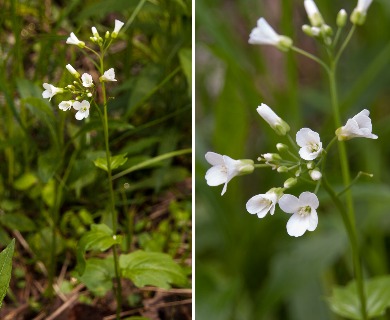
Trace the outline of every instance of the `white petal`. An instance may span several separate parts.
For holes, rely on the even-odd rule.
[[[241,162],[239,160],[235,160],[233,159],[228,156],[224,155],[223,158],[225,165],[227,169],[227,183],[233,178],[238,175],[239,175],[239,171]]]
[[[302,206],[307,206],[307,205],[314,209],[317,209],[319,205],[319,201],[317,197],[314,193],[308,192],[302,192],[300,196],[299,197],[299,205]]]
[[[82,120],[84,117],[84,113],[80,111],[79,111],[75,114],[75,118],[78,120]]]
[[[318,224],[318,216],[316,211],[314,210],[312,210],[310,215],[307,217],[308,221],[308,225],[307,230],[310,231],[314,231],[316,228]]]
[[[227,178],[227,174],[226,171],[224,171],[225,168],[221,166],[214,166],[207,170],[205,177],[209,186],[217,186],[222,184],[226,182]]]
[[[73,104],[73,108],[76,110],[80,110],[81,106],[81,103],[79,101],[75,101]]]
[[[320,137],[318,133],[308,128],[303,128],[299,130],[296,135],[296,140],[297,144],[301,147],[303,147],[310,143],[316,143],[316,144],[320,143]]]
[[[308,228],[309,221],[308,217],[303,217],[301,216],[297,213],[296,213],[292,215],[287,224],[287,231],[290,236],[298,237],[303,235]]]
[[[287,213],[294,213],[298,211],[299,207],[299,202],[298,198],[292,195],[288,194],[284,194],[279,200],[278,202],[281,209],[282,210]]]
[[[223,156],[219,154],[212,152],[207,152],[205,156],[206,159],[208,163],[214,166],[217,165],[224,165],[224,163]]]

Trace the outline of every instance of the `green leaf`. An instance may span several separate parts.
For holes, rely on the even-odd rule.
[[[8,289],[12,271],[12,259],[14,251],[15,242],[14,238],[9,245],[0,253],[0,309],[2,305],[2,302],[6,294]]]
[[[36,176],[32,173],[25,173],[14,182],[14,188],[18,190],[26,190],[33,186],[38,180]]]
[[[86,261],[85,271],[83,275],[79,277],[79,280],[85,284],[89,290],[93,292],[97,296],[104,296],[108,291],[112,290],[112,280],[115,276],[115,273],[113,260],[112,256],[104,259],[91,258]]]
[[[368,317],[372,318],[381,316],[385,314],[386,308],[390,307],[390,276],[381,276],[365,281],[365,291]],[[331,297],[327,299],[331,309],[339,315],[351,319],[356,319],[358,320],[362,318],[360,311],[360,302],[357,290],[356,281],[351,281],[347,286],[334,288]]]
[[[116,244],[120,244],[122,240],[122,236],[114,236],[112,231],[107,225],[103,224],[92,224],[91,227],[91,231],[87,232],[80,240],[78,246],[77,251],[78,271],[81,276],[85,271],[85,260],[84,255],[87,250],[95,250],[104,251]]]
[[[136,165],[134,165],[127,169],[113,176],[113,179],[116,179],[131,172],[148,167],[164,160],[177,156],[184,154],[191,153],[192,149],[190,147],[189,149],[185,149],[167,153],[150,159],[148,159]]]
[[[155,252],[136,251],[132,253],[121,255],[119,259],[119,263],[123,277],[129,278],[138,287],[142,287],[148,285],[152,285],[166,289],[170,289],[170,284],[175,284],[183,287],[187,282],[187,279],[181,267],[167,254]]]
[[[126,153],[118,155],[111,157],[110,156],[111,166],[111,170],[113,170],[121,166],[126,163],[127,159],[125,156],[126,156]],[[94,161],[95,166],[96,166],[105,171],[108,171],[106,158],[104,156],[103,158],[99,158],[95,160]]]
[[[6,227],[12,230],[17,230],[22,232],[27,231],[32,231],[36,229],[36,227],[35,223],[24,214],[18,213],[7,213],[0,215],[0,223]]]
[[[188,90],[190,97],[192,93],[192,50],[189,48],[184,48],[179,51],[179,55],[180,63],[187,80],[188,84]]]

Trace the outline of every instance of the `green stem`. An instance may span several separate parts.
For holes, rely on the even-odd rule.
[[[108,180],[110,199],[110,210],[112,221],[112,225],[113,233],[116,234],[117,230],[117,216],[115,208],[115,201],[112,178],[111,159],[109,147],[108,119],[106,90],[104,81],[102,84],[103,106],[103,119],[105,148],[107,165],[107,170]],[[116,283],[117,286],[115,291],[116,295],[117,306],[116,313],[117,320],[119,320],[120,316],[122,301],[122,293],[120,272],[119,267],[118,250],[117,245],[113,245],[113,253],[115,273]],[[100,57],[100,71],[102,75],[104,71],[104,64],[103,60],[104,56],[103,53]]]
[[[337,64],[338,60],[339,60],[341,55],[345,49],[349,42],[356,28],[356,25],[353,25],[344,42],[341,46],[334,60],[335,64]]]
[[[349,188],[346,192],[347,214],[348,219],[343,219],[346,228],[350,236],[350,240],[352,249],[352,254],[355,278],[357,283],[358,293],[361,305],[361,314],[363,320],[367,320],[366,305],[366,299],[364,291],[364,284],[358,245],[354,210],[352,193]],[[342,125],[341,121],[336,83],[336,72],[337,60],[332,60],[328,72],[332,107],[333,111],[335,127],[338,128]],[[351,183],[350,171],[349,166],[346,147],[343,141],[339,141],[338,146],[341,169],[342,173],[343,183],[345,187],[348,187]],[[347,37],[338,54],[336,59],[338,59],[345,45],[345,43],[349,41],[350,37]],[[352,34],[353,30],[352,28],[350,35]]]
[[[294,46],[292,46],[291,49],[292,50],[314,61],[321,65],[327,72],[329,72],[329,68],[327,64],[323,61],[312,54],[307,52],[306,51],[301,49]]]

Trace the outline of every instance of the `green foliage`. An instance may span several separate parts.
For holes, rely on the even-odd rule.
[[[119,155],[118,155],[110,157],[110,166],[112,170],[114,170],[121,166],[125,164],[127,160],[126,155],[127,154],[121,154]],[[105,171],[108,171],[107,163],[107,159],[105,158],[99,158],[95,160],[94,159],[94,164],[99,168]]]
[[[365,281],[365,292],[367,299],[367,312],[369,318],[374,318],[385,315],[385,311],[390,305],[390,276],[384,276],[380,277],[376,277]],[[333,289],[332,296],[328,298],[328,302],[332,310],[339,315],[351,319],[356,319],[358,320],[362,318],[361,313],[359,297],[358,298],[356,282],[354,280],[344,287],[337,287]]]
[[[171,284],[175,284],[179,286],[183,286],[187,284],[187,278],[180,267],[169,255],[161,253],[155,252],[136,251],[129,254],[124,254],[120,256],[120,266],[123,276],[133,281],[134,284],[138,287],[142,287],[147,285],[151,285],[167,289],[171,288]]]
[[[15,240],[14,238],[2,252],[0,252],[0,308],[1,308],[3,300],[6,294],[8,289],[12,271],[12,259],[14,252]]]
[[[112,257],[108,257],[104,259],[91,258],[87,260],[86,263],[84,272],[79,278],[87,287],[90,290],[97,296],[103,296],[110,290],[112,290],[112,279],[116,275],[113,266],[113,261]]]
[[[78,270],[80,275],[84,274],[86,266],[85,264],[86,262],[84,256],[85,252],[89,250],[94,250],[103,252],[112,247],[113,245],[120,244],[122,240],[122,236],[118,235],[114,235],[111,229],[107,225],[103,224],[91,224],[91,230],[83,235],[79,242],[77,252]]]

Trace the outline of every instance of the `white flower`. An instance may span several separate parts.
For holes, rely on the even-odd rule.
[[[319,12],[318,8],[313,0],[305,0],[304,2],[304,6],[308,16],[311,24],[315,27],[318,27],[325,23],[322,17],[320,12]]]
[[[258,218],[263,218],[269,211],[272,216],[275,211],[275,207],[277,203],[279,198],[281,197],[282,193],[280,187],[279,190],[272,189],[265,194],[260,194],[256,195],[249,199],[246,205],[247,211],[251,214],[257,214]]]
[[[221,155],[213,152],[207,152],[205,156],[206,159],[212,166],[206,173],[205,177],[209,186],[216,186],[224,184],[224,186],[221,195],[223,195],[226,191],[228,182],[234,177],[239,175],[246,174],[253,172],[254,168],[252,160],[235,160],[225,155]]]
[[[301,148],[299,151],[300,157],[305,160],[313,160],[317,158],[320,154],[322,150],[322,145],[319,134],[308,128],[302,128],[297,132],[296,137],[296,142]]]
[[[64,111],[66,111],[70,109],[71,109],[71,108],[73,104],[73,102],[71,101],[63,101],[59,104],[59,108]]]
[[[64,91],[64,89],[62,88],[58,88],[50,84],[46,83],[44,83],[43,86],[45,90],[43,91],[42,96],[44,98],[49,98],[50,101],[52,97],[58,93],[63,93]]]
[[[260,44],[271,45],[275,46],[284,51],[287,51],[292,45],[292,40],[288,37],[277,34],[271,26],[267,22],[264,18],[260,18],[257,22],[257,27],[252,30],[249,37],[249,44]]]
[[[81,77],[80,76],[80,74],[74,69],[72,65],[68,64],[67,63],[66,67],[69,72],[74,76],[77,78]]]
[[[84,100],[81,103],[77,101],[76,100],[73,104],[73,108],[78,111],[75,115],[75,117],[77,120],[81,120],[88,117],[89,115],[90,104],[88,101]]]
[[[99,80],[102,82],[107,81],[118,81],[115,78],[115,72],[113,68],[111,68],[104,72],[104,73],[100,78]]]
[[[81,48],[85,47],[85,43],[84,42],[79,40],[73,32],[72,32],[66,41],[67,44],[70,44],[79,46]]]
[[[276,114],[270,107],[263,103],[257,108],[257,111],[262,118],[275,130],[277,134],[281,135],[285,135],[290,129],[289,125],[283,120],[278,116]]]
[[[336,130],[336,134],[339,141],[348,140],[356,137],[360,137],[374,139],[378,139],[378,135],[372,134],[372,125],[371,120],[369,117],[370,112],[365,109],[359,113],[352,118],[348,120],[345,126],[341,127]]]
[[[111,35],[112,38],[116,38],[121,28],[123,27],[124,23],[118,20],[115,20],[115,25],[114,30]]]
[[[84,87],[92,87],[93,85],[93,80],[91,75],[87,73],[84,73],[81,77],[82,83]]]
[[[318,224],[318,218],[316,210],[319,206],[319,202],[317,197],[314,193],[308,192],[303,192],[298,198],[292,195],[286,194],[281,197],[278,202],[280,207],[284,212],[288,213],[293,214],[289,220],[287,224],[287,231],[290,236],[298,237],[303,235],[307,229],[309,231],[314,231]]]
[[[372,2],[372,0],[358,0],[358,3],[356,7],[353,11],[351,15],[350,19],[353,24],[361,25],[364,24],[366,18],[367,12],[368,9]]]

